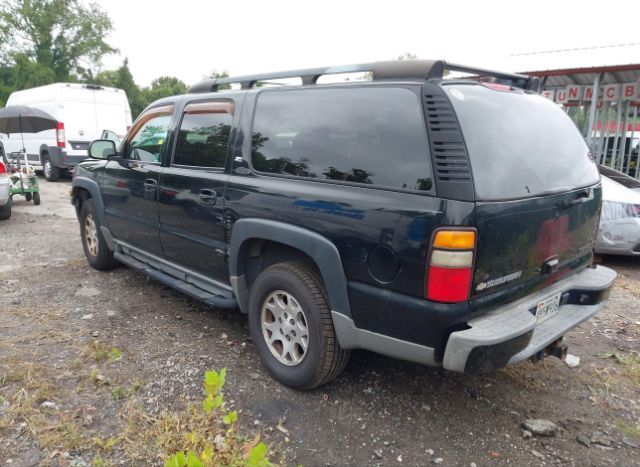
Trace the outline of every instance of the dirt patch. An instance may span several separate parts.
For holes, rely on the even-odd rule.
[[[168,422],[184,415],[190,404],[202,402],[202,380],[206,369],[228,368],[226,393],[229,409],[238,411],[237,431],[250,439],[259,434],[287,464],[324,465],[454,465],[640,465],[639,342],[640,325],[639,264],[628,262],[605,311],[566,336],[570,352],[582,359],[575,369],[554,358],[538,364],[526,363],[480,376],[458,375],[364,352],[355,352],[343,375],[323,388],[305,393],[288,389],[273,381],[261,366],[250,340],[245,317],[238,313],[209,308],[124,267],[108,273],[93,271],[83,260],[77,223],[53,212],[38,216],[25,208],[0,226],[2,245],[0,263],[13,265],[0,274],[0,460],[11,465],[90,465],[97,457],[104,465],[162,463],[153,434],[158,420]],[[528,436],[521,426],[526,419],[548,419],[560,427],[553,437]],[[43,207],[50,190],[68,191],[68,183],[44,184]],[[180,430],[190,432],[187,423]]]

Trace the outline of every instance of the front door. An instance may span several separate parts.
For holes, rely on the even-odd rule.
[[[169,125],[174,105],[163,105],[149,110],[138,119],[121,147],[121,160],[109,161],[105,166],[101,183],[101,189],[104,201],[107,224],[115,238],[145,251],[162,257],[159,233],[157,200],[158,198],[158,183],[162,169],[161,164],[163,155],[165,151]]]
[[[160,236],[163,250],[167,259],[219,282],[229,283],[224,261],[225,251],[225,229],[224,220],[225,188],[228,177],[225,170],[228,158],[229,142],[233,119],[234,103],[229,99],[218,99],[186,104],[176,136],[175,150],[169,167],[165,168],[160,178],[159,200]]]

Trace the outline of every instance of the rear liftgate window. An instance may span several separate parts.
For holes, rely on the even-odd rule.
[[[295,90],[289,91],[265,91],[259,96],[252,137],[252,161],[255,169],[262,172],[378,186],[406,190],[428,191],[432,185],[429,166],[426,133],[418,96],[407,88],[371,88]]]
[[[453,105],[461,125],[469,154],[477,197],[481,200],[498,200],[522,198],[565,191],[594,184],[599,180],[597,168],[588,156],[588,148],[571,119],[551,101],[536,94],[527,94],[518,90],[503,91],[476,84],[443,85]]]

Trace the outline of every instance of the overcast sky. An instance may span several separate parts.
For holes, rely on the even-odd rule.
[[[509,56],[528,52],[640,42],[640,1],[543,1],[529,2],[497,1],[446,1],[442,2],[398,0],[374,1],[325,0],[312,2],[305,0],[220,1],[212,0],[184,0],[168,2],[153,2],[149,0],[97,0],[113,21],[114,31],[107,41],[120,50],[120,55],[108,57],[104,62],[104,69],[116,68],[127,56],[135,79],[141,85],[148,85],[151,80],[162,75],[176,76],[191,85],[215,70],[225,70],[234,75],[329,65],[335,65],[392,59],[406,51],[422,58],[440,58],[488,68],[509,68],[514,66]],[[608,55],[618,55],[620,63],[638,62],[640,57],[630,57],[625,47],[603,51]]]

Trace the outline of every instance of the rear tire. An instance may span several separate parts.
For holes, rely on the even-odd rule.
[[[55,182],[60,178],[61,172],[59,168],[54,165],[51,161],[49,154],[45,152],[42,156],[42,160],[43,170],[46,180],[50,182]]]
[[[40,205],[41,201],[40,197],[39,192],[34,192],[32,196],[33,198],[33,202],[35,206]]]
[[[12,198],[11,200],[11,196],[8,201],[4,206],[0,207],[0,220],[6,220],[10,218],[11,216]]]
[[[92,199],[87,199],[83,201],[80,213],[80,224],[82,245],[87,259],[92,268],[99,270],[111,270],[120,264],[113,258],[113,253],[109,248],[102,234],[95,207]]]
[[[324,384],[338,376],[347,364],[350,352],[341,348],[336,336],[324,283],[317,272],[303,262],[287,262],[273,265],[261,272],[251,287],[249,301],[249,325],[252,338],[262,361],[274,378],[283,384],[298,389],[311,389]]]

